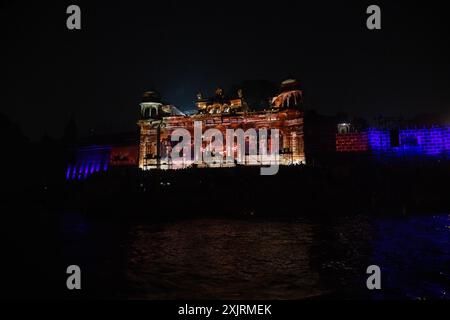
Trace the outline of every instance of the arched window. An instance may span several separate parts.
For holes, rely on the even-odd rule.
[[[147,107],[143,109],[143,111],[142,115],[144,119],[146,119],[150,118],[150,109]]]
[[[155,119],[153,118],[157,118],[158,114],[158,110],[156,108],[152,107],[150,110],[150,118]]]

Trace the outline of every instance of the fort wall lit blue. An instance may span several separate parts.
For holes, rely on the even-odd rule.
[[[432,157],[447,157],[450,153],[450,127],[433,127],[431,128],[409,129],[402,129],[392,132],[388,130],[371,129],[368,134],[369,146],[370,150],[377,156],[396,157],[415,157],[419,156]],[[393,145],[392,137],[396,138],[397,143]]]
[[[109,146],[90,146],[88,147],[81,147],[76,151],[75,162],[68,165],[66,176],[66,180],[79,180],[87,178],[88,176],[97,172],[104,171],[108,169],[111,147]]]

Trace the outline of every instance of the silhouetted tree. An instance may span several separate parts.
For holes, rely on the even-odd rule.
[[[63,143],[66,145],[72,145],[77,142],[78,134],[78,129],[75,120],[72,115],[71,115],[67,124],[66,125],[64,129],[63,139]]]

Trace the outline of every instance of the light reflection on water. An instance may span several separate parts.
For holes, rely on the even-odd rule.
[[[421,216],[404,219],[385,219],[376,222],[377,232],[379,236],[375,238],[373,244],[374,249],[372,260],[378,262],[382,270],[384,286],[384,290],[377,292],[377,298],[389,298],[404,297],[410,299],[426,299],[431,298],[450,299],[450,215],[438,215],[436,216]]]
[[[309,252],[312,241],[312,227],[306,224],[272,223],[216,220],[197,220],[180,222],[151,230],[147,227],[140,226],[131,231],[134,239],[131,245],[128,274],[129,278],[144,291],[146,298],[256,298],[269,298],[300,297],[320,293],[321,289],[314,284],[318,282],[318,274],[310,268]]]
[[[296,299],[312,297],[379,299],[388,298],[412,299],[435,298],[448,298],[450,283],[450,215],[438,215],[401,218],[370,218],[363,216],[348,218],[337,218],[332,221],[258,221],[203,219],[186,220],[167,223],[132,223],[126,228],[119,231],[101,224],[93,224],[87,230],[90,235],[81,239],[75,235],[66,239],[66,256],[79,258],[93,279],[102,279],[94,286],[99,287],[106,283],[112,285],[104,292],[97,288],[96,295],[123,298],[156,299]],[[380,265],[382,272],[382,291],[370,292],[366,289],[366,268],[371,264]]]

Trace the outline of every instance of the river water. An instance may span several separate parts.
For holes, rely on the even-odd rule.
[[[150,299],[292,299],[315,298],[382,299],[448,299],[450,287],[450,215],[419,216],[396,218],[371,218],[363,216],[337,218],[320,221],[295,220],[285,221],[261,220],[195,219],[160,223],[138,222],[117,223],[93,222],[79,214],[67,214],[60,222],[62,242],[60,251],[62,264],[78,264],[83,272],[83,287],[89,296],[97,298]],[[374,264],[381,268],[381,290],[369,291],[366,286],[366,268]]]

